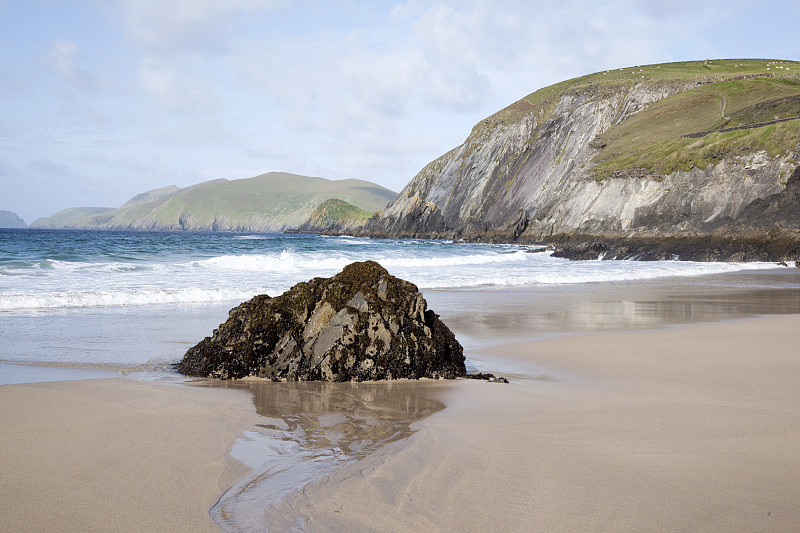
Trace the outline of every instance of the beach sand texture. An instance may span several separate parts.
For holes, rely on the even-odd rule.
[[[449,407],[420,423],[422,427],[406,447],[387,448],[363,462],[344,469],[295,496],[272,515],[273,524],[298,521],[308,531],[798,531],[800,517],[800,315],[793,315],[711,324],[694,325],[659,331],[574,336],[492,349],[492,356],[505,359],[529,377],[516,377],[510,385],[467,381],[443,399]]]
[[[119,378],[0,386],[0,500],[4,503],[0,512],[0,532],[219,532],[208,513],[223,491],[249,470],[225,455],[242,431],[252,426],[257,419],[250,395],[241,391],[196,388],[178,384],[160,384]]]
[[[800,510],[800,315],[787,315],[648,331],[580,335],[488,348],[480,357],[510,371],[511,385],[463,380],[442,390],[445,409],[414,425],[418,431],[408,440],[389,444],[374,454],[315,483],[277,507],[268,519],[280,531],[476,531],[798,531]],[[3,531],[215,531],[207,509],[246,469],[226,458],[232,442],[257,421],[252,401],[246,392],[114,379],[0,387],[0,463]]]

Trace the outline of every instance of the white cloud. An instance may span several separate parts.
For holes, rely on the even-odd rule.
[[[165,52],[172,52],[180,49],[199,50],[212,50],[224,45],[219,38],[230,35],[238,17],[281,6],[289,3],[284,0],[146,0],[122,0],[122,13],[125,26],[131,36],[140,44],[150,49]]]
[[[205,115],[217,113],[220,104],[218,97],[212,86],[197,79],[192,79],[185,73],[187,69],[180,69],[170,60],[157,57],[143,57],[140,62],[138,70],[139,79],[143,89],[151,97],[165,110],[172,113]]]
[[[77,62],[80,51],[79,47],[75,42],[64,39],[57,39],[50,47],[44,60],[46,65],[64,79],[72,83],[84,83],[90,81],[90,76],[86,71],[79,68]]]

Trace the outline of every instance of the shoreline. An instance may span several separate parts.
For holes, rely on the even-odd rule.
[[[323,531],[488,531],[665,531],[794,531],[800,518],[800,461],[795,452],[800,436],[800,359],[795,356],[800,340],[800,315],[781,315],[707,324],[693,324],[663,330],[580,335],[500,346],[496,354],[521,365],[532,364],[556,370],[557,377],[548,380],[535,375],[514,379],[510,385],[466,381],[445,396],[446,409],[417,424],[417,433],[402,446],[393,445],[310,486],[283,503],[270,518],[273,524],[301,524],[306,530]]]
[[[690,233],[676,232],[664,235],[658,232],[637,237],[624,233],[599,234],[579,233],[544,235],[517,234],[511,229],[486,231],[468,234],[456,229],[430,232],[402,231],[373,231],[364,226],[346,232],[331,228],[316,228],[322,231],[300,231],[300,227],[285,229],[281,231],[192,229],[165,228],[155,229],[136,229],[121,227],[27,227],[21,228],[0,228],[8,231],[57,232],[157,233],[176,234],[287,235],[356,238],[371,240],[419,240],[442,241],[470,244],[505,244],[522,246],[537,246],[554,250],[556,256],[578,261],[595,260],[604,256],[618,260],[637,260],[650,261],[667,260],[713,262],[753,262],[790,263],[800,269],[800,258],[797,251],[800,244],[800,228],[790,227],[774,232],[771,226],[736,234],[738,228]]]
[[[794,357],[800,341],[800,313],[668,325],[659,329],[586,332],[551,338],[520,339],[472,348],[488,370],[512,378],[511,385],[465,380],[434,385],[447,408],[411,424],[411,437],[390,443],[285,497],[267,517],[268,525],[286,529],[289,523],[315,531],[381,530],[402,532],[424,530],[639,531],[643,529],[713,531],[746,530],[791,531],[800,518],[795,502],[800,500],[800,461],[793,452],[800,437],[800,362]],[[231,452],[238,441],[255,440],[249,432],[276,416],[260,411],[252,390],[251,385],[163,383],[116,378],[0,386],[0,404],[8,414],[0,423],[0,469],[7,480],[0,495],[9,503],[4,522],[17,531],[147,531],[167,528],[174,531],[220,531],[208,512],[226,491],[254,471]]]

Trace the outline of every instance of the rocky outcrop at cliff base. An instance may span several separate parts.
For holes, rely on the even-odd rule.
[[[427,309],[427,303],[415,285],[390,275],[379,263],[368,261],[350,264],[332,278],[316,278],[296,285],[282,295],[272,298],[266,295],[257,296],[230,311],[228,320],[209,336],[187,351],[177,368],[182,374],[226,379],[254,376],[276,379],[336,381],[396,379],[401,378],[454,378],[466,374],[462,347],[452,333],[433,311]]]

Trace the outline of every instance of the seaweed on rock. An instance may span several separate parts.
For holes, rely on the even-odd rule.
[[[296,285],[282,295],[272,298],[266,295],[257,296],[230,311],[228,320],[209,336],[187,351],[177,368],[182,374],[227,379],[254,376],[276,379],[338,381],[410,378],[452,378],[465,375],[463,350],[453,334],[434,312],[427,309],[427,303],[415,285],[391,275],[375,261],[353,263],[331,278],[316,278]]]

